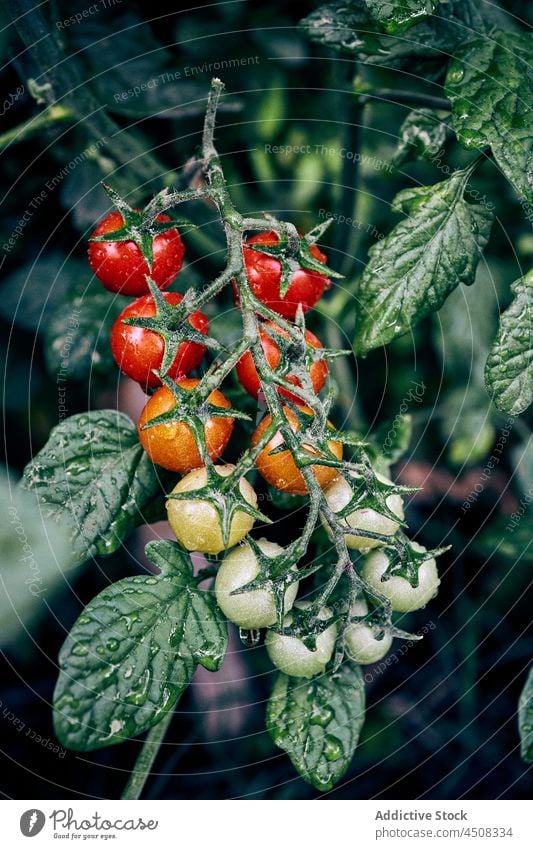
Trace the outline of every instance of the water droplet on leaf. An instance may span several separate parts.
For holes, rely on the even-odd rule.
[[[343,748],[339,739],[332,735],[326,735],[324,743],[324,754],[326,759],[330,762],[334,762],[340,759],[343,754]]]
[[[323,706],[319,705],[315,705],[309,721],[313,725],[317,725],[325,728],[334,717],[334,713],[332,709],[326,705]]]
[[[151,673],[148,668],[139,679],[135,688],[133,689],[125,696],[124,701],[137,706],[141,706],[147,701],[149,688],[151,679]]]

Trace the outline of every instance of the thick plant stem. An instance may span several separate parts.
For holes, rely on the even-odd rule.
[[[146,737],[136,761],[134,768],[123,792],[121,798],[125,800],[138,799],[142,792],[164,737],[173,718],[173,711],[169,711],[169,713],[156,725],[149,731]]]

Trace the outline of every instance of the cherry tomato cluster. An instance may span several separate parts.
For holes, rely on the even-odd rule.
[[[89,249],[90,266],[107,290],[136,297],[117,318],[111,332],[111,349],[119,368],[151,394],[139,418],[138,431],[143,448],[155,464],[183,476],[167,499],[169,525],[185,549],[216,555],[243,541],[258,517],[256,492],[244,477],[238,478],[224,531],[219,502],[230,495],[222,490],[224,479],[233,475],[235,467],[229,464],[205,465],[205,457],[219,461],[231,437],[236,413],[223,393],[215,388],[201,404],[201,415],[193,421],[186,404],[188,393],[194,393],[201,381],[188,375],[201,364],[208,342],[208,318],[198,310],[180,320],[172,318],[184,296],[176,292],[162,292],[178,277],[186,248],[168,215],[155,216],[150,269],[140,245],[122,212],[112,212],[95,229]],[[369,586],[388,598],[394,611],[407,612],[424,605],[436,592],[439,581],[434,559],[428,559],[420,566],[418,586],[399,576],[381,581],[389,563],[388,554],[373,534],[393,538],[403,519],[403,498],[395,491],[387,498],[384,512],[366,507],[347,512],[353,500],[352,482],[334,466],[308,463],[332,513],[341,513],[348,547],[367,554],[361,574]],[[302,267],[292,268],[289,283],[282,286],[283,264],[272,254],[257,247],[274,248],[280,240],[275,232],[265,232],[248,239],[243,246],[244,269],[261,317],[261,304],[282,317],[285,328],[269,318],[260,322],[259,339],[269,369],[293,387],[301,387],[301,380],[294,372],[288,321],[298,321],[299,310],[310,311],[330,285],[327,275]],[[244,629],[268,628],[278,621],[274,590],[266,586],[235,594],[259,576],[263,563],[282,555],[285,549],[265,539],[243,543],[226,555],[217,572],[215,591],[218,604],[229,619]],[[289,494],[307,495],[307,482],[280,430],[276,431],[270,412],[261,419],[250,440],[257,470],[272,487]],[[310,677],[323,672],[333,653],[339,632],[335,620],[318,633],[313,651],[298,637],[268,630],[265,645],[274,664],[287,674]],[[345,653],[358,663],[374,663],[388,651],[393,635],[367,620],[368,606],[362,596],[354,603],[344,635]],[[328,378],[328,367],[319,338],[305,329],[303,343],[307,350],[304,369],[298,371],[315,393],[319,393]],[[297,435],[305,418],[312,420],[313,412],[296,393],[276,384],[287,425]],[[235,366],[240,385],[254,398],[261,398],[261,382],[251,350],[246,350]],[[296,602],[299,569],[293,564],[283,597],[286,628],[306,607],[306,602]],[[328,421],[328,450],[340,462],[344,450],[332,424]],[[169,335],[181,328],[183,341],[174,344],[172,362],[168,362]],[[313,460],[321,452],[303,439],[299,449]],[[312,243],[311,256],[325,265],[326,256]],[[317,619],[329,622],[333,613],[324,605]],[[393,485],[386,477],[378,476],[383,486]],[[166,325],[159,320],[161,310],[166,313]],[[239,291],[234,283],[235,299],[239,306]],[[415,544],[413,551],[426,551]]]
[[[153,262],[150,270],[139,246],[132,240],[89,242],[89,265],[106,288],[117,293],[140,296],[123,310],[114,323],[111,334],[111,349],[119,368],[147,391],[156,389],[144,408],[139,421],[139,437],[144,448],[154,463],[174,472],[186,474],[203,465],[194,434],[187,423],[177,420],[144,429],[150,421],[176,408],[176,398],[159,376],[166,343],[162,334],[143,325],[142,319],[154,319],[158,309],[149,288],[148,277],[161,289],[165,289],[174,281],[181,270],[185,249],[177,228],[171,228],[156,236],[153,241]],[[280,260],[252,249],[247,245],[275,245],[279,239],[274,232],[266,232],[249,238],[243,248],[244,261],[251,289],[260,301],[286,318],[295,318],[299,305],[307,312],[330,284],[326,276],[303,268],[296,269],[285,295],[280,294],[282,270]],[[307,490],[302,476],[288,452],[269,454],[283,439],[278,432],[258,456],[257,468],[268,482],[280,489],[293,494],[304,494]],[[290,360],[280,349],[289,342],[287,332],[272,321],[264,321],[260,331],[261,342],[268,365],[274,370],[282,370],[287,382],[300,386],[300,381],[290,370]],[[183,341],[165,375],[181,389],[192,390],[199,382],[186,377],[202,362],[207,347],[198,341]],[[207,452],[213,461],[220,458],[231,436],[235,419],[213,415],[205,421],[205,440]],[[246,351],[237,364],[236,371],[243,388],[256,399],[260,394],[260,381],[251,352]],[[115,234],[124,226],[124,219],[120,212],[111,212],[95,229],[92,238]],[[316,359],[309,363],[309,375],[314,391],[318,393],[326,382],[329,370],[325,359]],[[203,313],[195,311],[187,319],[191,329],[207,336],[209,321]],[[335,478],[335,470],[316,465],[313,470],[322,487]],[[230,403],[221,391],[215,389],[206,401],[213,407],[230,408]],[[169,307],[177,306],[183,299],[183,294],[166,291],[162,296]],[[272,420],[267,414],[252,437],[252,445],[256,444]],[[323,345],[315,335],[305,330],[305,341],[309,349],[320,350]],[[284,411],[293,430],[298,430],[298,419],[286,406]],[[315,258],[325,263],[327,257],[313,244],[311,251]],[[298,404],[298,397],[280,386],[280,394]],[[332,450],[339,458],[342,453],[341,444],[331,441]],[[158,215],[156,221],[163,224],[172,221],[167,215]],[[301,411],[312,412],[302,405]]]

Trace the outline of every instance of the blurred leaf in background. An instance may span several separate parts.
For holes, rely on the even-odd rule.
[[[49,614],[48,602],[66,579],[64,570],[69,561],[69,540],[65,530],[44,516],[43,511],[34,495],[20,490],[5,471],[0,471],[0,546],[2,553],[2,561],[0,569],[0,619],[2,623],[0,638],[3,646],[8,646],[20,637],[21,632],[29,633],[37,621]]]

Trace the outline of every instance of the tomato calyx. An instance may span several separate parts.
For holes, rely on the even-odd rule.
[[[399,628],[392,623],[383,606],[376,607],[369,610],[365,600],[358,599],[353,608],[347,611],[345,622],[345,630],[352,624],[363,624],[371,628],[376,639],[380,639],[385,635],[417,641],[424,639],[421,635],[415,634]]]
[[[316,642],[318,637],[338,622],[341,617],[336,614],[323,616],[324,608],[320,599],[312,602],[297,602],[290,612],[290,624],[286,621],[278,626],[272,626],[269,630],[284,636],[298,638],[309,651],[316,651]],[[298,577],[302,577],[301,571]],[[328,609],[328,614],[332,613]]]
[[[330,268],[312,253],[312,249],[331,222],[331,219],[318,225],[306,234],[301,236],[296,242],[283,233],[276,233],[276,241],[269,244],[246,241],[246,248],[272,257],[280,263],[281,271],[281,277],[279,286],[280,298],[285,297],[290,287],[295,273],[302,269],[314,272],[328,278],[337,278],[342,279],[343,275]]]
[[[412,541],[401,532],[396,535],[393,545],[385,543],[383,548],[387,551],[388,565],[381,578],[382,582],[386,582],[391,577],[401,577],[406,579],[414,589],[419,585],[419,569],[423,563],[436,558],[451,549],[451,545],[440,547],[430,550],[425,549],[419,550],[412,545]]]
[[[155,282],[147,275],[147,281],[155,306],[156,312],[154,316],[140,316],[123,319],[123,324],[155,332],[162,337],[164,344],[164,351],[159,374],[166,375],[177,357],[180,345],[184,342],[192,342],[210,348],[216,352],[227,353],[225,347],[214,338],[195,329],[190,322],[190,310],[182,303],[175,305],[168,304],[167,300]]]
[[[298,541],[289,545],[280,555],[267,555],[253,538],[249,537],[246,541],[251,547],[259,565],[259,570],[257,575],[253,580],[231,592],[231,596],[248,593],[254,590],[266,589],[274,595],[277,617],[277,628],[282,629],[285,612],[285,597],[287,589],[293,584],[307,577],[319,569],[319,565],[297,570],[293,566],[298,559],[297,548]]]
[[[260,377],[252,352],[249,348],[237,363],[237,375],[241,384],[249,394],[256,398],[264,392],[263,381],[275,383],[282,395],[296,403],[305,401],[302,386],[318,395],[326,381],[329,371],[324,355],[326,351],[317,337],[305,328],[286,328],[270,320],[259,325],[259,336],[267,367],[265,375],[265,364],[260,370],[263,376]]]
[[[268,452],[268,456],[273,456],[289,450],[300,469],[309,466],[317,466],[322,465],[342,469],[343,461],[338,459],[332,451],[329,442],[337,433],[327,421],[324,428],[319,422],[314,413],[298,404],[294,403],[288,398],[284,406],[289,408],[293,418],[297,420],[297,430],[292,427],[287,417],[287,426],[291,428],[292,433],[298,432],[298,446],[291,447],[287,442],[282,429],[280,429],[282,439],[281,443]],[[313,449],[312,453],[305,449],[309,446]]]
[[[350,500],[342,509],[335,513],[336,517],[341,520],[347,518],[356,510],[370,509],[401,526],[407,527],[407,523],[396,513],[390,508],[387,502],[391,495],[413,492],[413,488],[403,486],[381,479],[369,465],[360,472],[347,471],[344,475],[352,490],[353,494]]]
[[[189,225],[185,222],[176,220],[158,221],[148,205],[144,210],[133,209],[112,187],[102,181],[102,186],[123,218],[123,225],[116,230],[104,233],[90,238],[89,242],[134,242],[140,250],[149,270],[152,271],[154,259],[153,252],[153,242],[156,236],[168,231],[176,229],[177,225],[184,224]]]
[[[252,505],[245,498],[238,485],[233,486],[233,474],[224,479],[216,470],[216,468],[209,460],[206,464],[206,484],[192,491],[174,492],[167,495],[167,500],[178,500],[189,501],[193,498],[196,500],[209,503],[216,511],[219,518],[224,546],[227,547],[229,543],[232,521],[237,512],[243,512],[255,519],[270,524],[272,520]]]
[[[176,423],[182,423],[188,426],[192,433],[201,459],[204,464],[208,459],[205,435],[205,426],[210,419],[217,418],[225,418],[249,420],[250,416],[237,409],[221,407],[211,403],[206,399],[211,390],[202,385],[203,381],[199,381],[198,385],[193,390],[183,388],[175,381],[159,372],[155,372],[161,381],[172,393],[176,402],[175,406],[166,412],[152,418],[141,426],[142,431],[161,425]]]
[[[260,333],[268,336],[280,350],[281,358],[276,370],[281,377],[292,372],[308,372],[313,364],[325,360],[332,360],[352,353],[347,349],[338,350],[321,346],[316,336],[305,329],[305,316],[301,312],[301,321],[298,325],[299,332],[297,340],[283,329],[270,320],[261,324]]]

